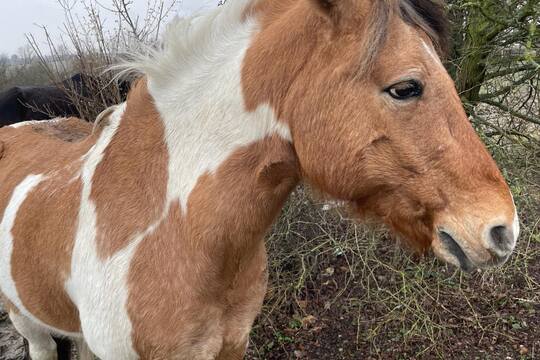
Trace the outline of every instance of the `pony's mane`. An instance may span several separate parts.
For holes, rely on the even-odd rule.
[[[200,15],[184,18],[176,17],[167,27],[162,38],[161,45],[157,48],[143,47],[143,50],[127,54],[127,60],[110,68],[117,71],[117,78],[130,74],[137,75],[149,75],[156,81],[166,81],[172,72],[186,68],[198,59],[204,58],[223,41],[227,41],[227,36],[233,32],[237,24],[243,21],[250,21],[245,15],[247,11],[257,0],[229,0],[222,6]],[[364,56],[359,73],[364,73],[373,66],[380,50],[386,41],[390,20],[393,14],[397,14],[404,21],[412,26],[419,28],[429,36],[440,56],[445,58],[449,45],[449,24],[443,0],[377,0],[374,7],[374,14],[370,17],[370,21]]]
[[[109,68],[117,73],[116,78],[128,76],[139,77],[143,75],[150,75],[155,80],[165,80],[174,71],[184,68],[198,59],[205,56],[222,41],[226,41],[227,34],[234,29],[236,24],[246,20],[243,16],[255,0],[237,0],[228,1],[222,6],[188,17],[181,17],[177,16],[168,24],[161,41],[157,47],[146,46],[142,45],[138,50],[124,54],[124,60],[118,64]]]

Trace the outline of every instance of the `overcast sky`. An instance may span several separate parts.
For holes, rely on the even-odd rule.
[[[0,54],[12,54],[17,53],[19,48],[27,44],[25,33],[33,33],[39,42],[43,42],[44,37],[41,29],[36,26],[37,24],[46,26],[49,32],[55,37],[60,33],[60,28],[64,18],[63,11],[56,0],[0,0]],[[176,7],[176,12],[183,15],[190,14],[196,12],[202,11],[206,8],[218,5],[218,0],[181,0]],[[147,0],[134,0],[133,10],[138,13],[143,14]],[[110,4],[112,0],[101,0],[100,3],[105,4]],[[104,20],[112,24],[113,19],[106,19]]]

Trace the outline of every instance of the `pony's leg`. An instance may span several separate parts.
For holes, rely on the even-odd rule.
[[[235,346],[224,346],[216,358],[216,360],[240,360],[244,359],[246,353],[249,345],[249,340],[247,340],[239,345]]]
[[[74,340],[78,355],[78,360],[94,360],[95,358],[93,354],[90,350],[83,338]]]
[[[32,360],[57,360],[57,347],[55,342],[49,332],[34,322],[23,315],[10,311],[9,316],[16,330],[28,341],[29,347],[29,355]]]

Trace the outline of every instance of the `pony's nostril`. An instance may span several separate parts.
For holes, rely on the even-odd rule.
[[[496,226],[491,228],[489,233],[490,233],[491,240],[493,244],[498,249],[505,251],[511,250],[514,244],[514,241],[512,231],[508,227],[504,226]]]

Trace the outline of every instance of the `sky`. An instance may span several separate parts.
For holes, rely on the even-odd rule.
[[[61,26],[64,18],[63,11],[57,0],[0,0],[0,54],[7,54],[9,55],[18,53],[18,49],[26,45],[27,41],[25,37],[25,33],[31,33],[35,36],[39,43],[43,44],[45,38],[42,31],[37,25],[46,26],[53,38],[58,37],[61,32]],[[217,5],[218,0],[181,0],[176,7],[176,13],[183,15],[188,15]],[[133,8],[136,13],[144,14],[146,4],[148,0],[133,0]],[[99,2],[103,4],[110,4],[112,0],[100,0]],[[70,0],[78,3],[75,5],[81,7],[81,0]],[[113,19],[105,19],[106,22],[112,23]]]

